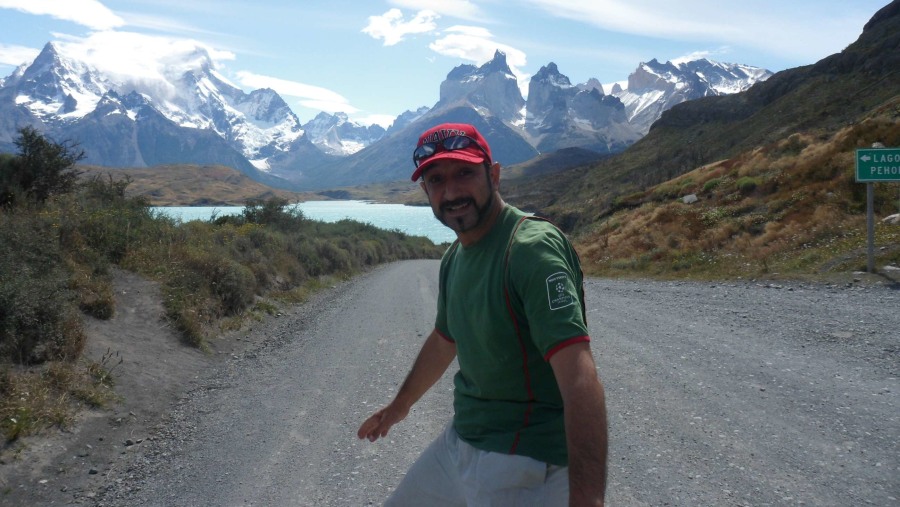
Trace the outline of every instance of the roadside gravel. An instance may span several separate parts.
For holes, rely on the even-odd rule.
[[[609,506],[775,505],[897,505],[900,497],[900,290],[895,286],[664,282],[589,279],[586,283],[588,315],[598,369],[606,387],[610,424]],[[207,371],[138,446],[122,457],[95,492],[72,500],[72,505],[225,505],[379,505],[422,449],[439,433],[451,415],[451,378],[447,374],[387,439],[374,443],[355,439],[358,424],[397,390],[432,324],[437,286],[437,261],[410,261],[387,265],[317,296],[311,303],[256,329],[243,339],[255,344]]]

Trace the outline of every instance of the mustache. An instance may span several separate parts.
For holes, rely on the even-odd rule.
[[[451,207],[457,206],[461,206],[469,203],[474,204],[474,200],[471,198],[461,198],[453,201],[442,203],[440,207],[441,211],[446,211],[446,208]]]

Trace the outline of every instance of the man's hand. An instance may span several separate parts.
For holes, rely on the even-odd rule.
[[[402,407],[398,407],[396,401],[377,411],[365,421],[360,427],[357,434],[360,439],[366,438],[372,442],[387,435],[391,427],[402,420],[408,415],[409,409]]]
[[[393,401],[383,408],[377,411],[364,422],[359,429],[357,434],[360,439],[367,438],[373,442],[379,438],[385,437],[392,426],[407,417],[411,408],[442,375],[456,356],[456,349],[455,344],[441,337],[437,330],[433,330],[424,343],[410,372]]]

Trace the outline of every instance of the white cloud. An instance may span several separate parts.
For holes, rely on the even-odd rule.
[[[720,38],[741,28],[733,22],[740,18],[711,19],[710,14],[723,10],[719,5],[718,0],[693,0],[690,6],[685,6],[683,2],[673,2],[666,0],[625,1],[621,0],[524,0],[553,16],[590,24],[611,31],[663,38],[667,37],[707,39],[711,37]],[[733,5],[726,9],[733,12]]]
[[[121,13],[129,27],[147,29],[170,33],[181,34],[190,33],[204,35],[219,35],[218,33],[208,30],[202,29],[186,22],[169,17],[159,16],[151,14],[135,13]]]
[[[524,52],[511,46],[494,41],[492,33],[483,27],[457,25],[447,29],[444,36],[428,45],[430,49],[439,54],[473,62],[476,66],[483,64],[492,59],[498,49],[505,54],[508,66],[515,77],[523,95],[527,95],[530,74],[519,70],[527,64],[527,58]]]
[[[836,39],[852,40],[872,14],[861,9],[853,15],[849,15],[839,2],[816,2],[814,7],[809,6],[812,2],[792,2],[781,0],[756,0],[752,2],[722,2],[718,0],[686,0],[675,2],[668,0],[520,0],[556,17],[592,25],[605,30],[654,38],[684,40],[758,49],[770,53],[802,59],[821,58],[822,48],[833,46]],[[833,49],[840,51],[843,46]]]
[[[29,63],[35,59],[41,51],[38,49],[14,45],[9,45],[0,43],[0,64],[4,64],[14,66],[18,66],[25,63]]]
[[[369,16],[368,25],[361,31],[376,39],[383,39],[385,47],[395,45],[402,41],[406,35],[433,32],[436,28],[435,19],[439,17],[435,12],[428,10],[419,11],[411,20],[406,21],[402,12],[398,9],[392,9],[380,16]]]
[[[237,73],[240,83],[253,89],[270,88],[276,91],[279,95],[298,98],[300,104],[307,108],[325,111],[330,113],[343,112],[350,114],[357,112],[358,108],[351,106],[346,98],[339,94],[325,88],[268,76],[260,75],[244,71]]]
[[[97,0],[0,0],[0,8],[9,8],[36,15],[48,15],[59,19],[73,22],[97,30],[104,30],[125,26],[125,21]]]
[[[527,58],[524,52],[505,44],[499,43],[493,40],[493,35],[486,29],[481,27],[465,26],[458,25],[447,29],[443,37],[439,38],[429,45],[430,49],[439,54],[473,62],[479,65],[491,60],[498,49],[506,54],[507,62],[514,73],[518,76],[522,74],[517,68],[527,65]]]
[[[232,52],[217,50],[203,43],[192,40],[117,31],[95,32],[84,38],[55,34],[59,40],[57,44],[63,54],[87,63],[109,74],[115,78],[143,80],[166,80],[179,77],[185,72],[195,68],[207,58],[216,69],[223,61],[236,59]]]
[[[482,10],[472,2],[468,0],[444,0],[437,2],[430,0],[390,0],[391,4],[396,6],[405,8],[416,11],[421,11],[430,10],[442,16],[451,17],[472,21],[485,21],[485,16]]]
[[[727,54],[730,48],[726,47],[722,47],[716,50],[698,51],[672,59],[671,62],[676,65],[705,58],[707,59],[716,60],[721,56]]]

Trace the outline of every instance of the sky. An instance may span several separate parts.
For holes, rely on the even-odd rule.
[[[0,77],[9,76],[20,64],[32,62],[46,42],[56,42],[100,68],[113,73],[152,76],[165,66],[186,60],[200,48],[210,55],[219,74],[246,92],[265,87],[277,90],[304,124],[321,112],[342,112],[358,123],[388,125],[401,113],[438,102],[441,83],[452,69],[462,64],[480,65],[490,60],[499,48],[526,94],[528,79],[551,62],[576,85],[595,77],[605,85],[624,81],[641,63],[656,59],[662,62],[698,57],[765,68],[774,72],[810,64],[840,51],[859,37],[866,22],[890,0],[303,0],[0,0]]]

